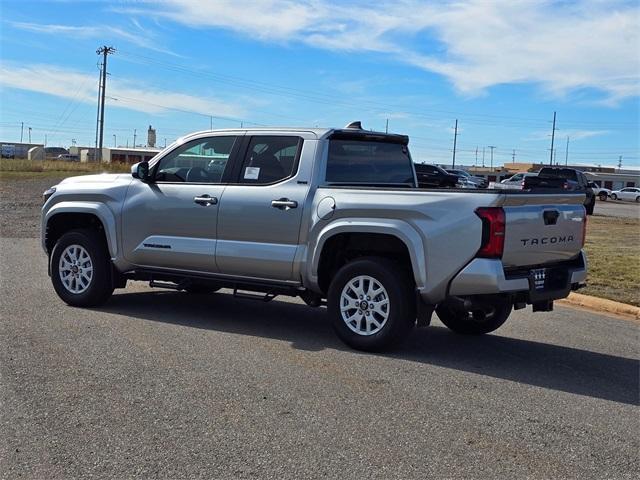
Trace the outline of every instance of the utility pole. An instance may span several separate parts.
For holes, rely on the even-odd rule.
[[[515,163],[515,159],[516,153],[515,149],[513,149],[512,154],[512,163]]]
[[[28,136],[29,144],[31,144],[31,135],[32,127],[28,127]]]
[[[553,149],[553,163],[556,165],[558,165],[557,160],[557,149]]]
[[[115,52],[114,47],[107,47],[106,45],[97,49],[96,53],[103,56],[101,68],[100,96],[99,111],[99,123],[98,142],[96,154],[96,161],[101,161],[103,144],[104,118],[104,111],[106,88],[107,60],[108,55]]]
[[[24,126],[24,122],[21,122],[21,130],[20,139],[20,143],[23,143],[23,134]]]
[[[569,165],[568,164],[568,159],[569,141],[569,136],[567,136],[566,146],[565,157],[565,166]]]
[[[116,134],[113,134],[114,148],[117,146],[117,139]]]
[[[210,130],[213,130],[213,118],[214,117],[210,116]]]
[[[45,132],[44,139],[44,145],[46,148],[47,144],[47,135]]]
[[[475,160],[474,167],[477,166],[478,160],[478,147],[477,145],[475,152]]]
[[[452,162],[452,169],[456,168],[455,167],[456,148],[457,142],[457,131],[458,121],[457,119],[455,120],[454,135],[453,155]]]
[[[620,170],[622,166],[622,155],[620,155],[619,158],[618,165],[618,169]]]
[[[133,149],[137,148],[136,147],[136,139],[137,131],[138,130],[134,129],[133,140]]]
[[[388,133],[389,120],[387,117],[386,122],[385,133]]]
[[[491,149],[491,157],[490,155],[491,163],[491,169],[493,169],[493,153],[495,148],[498,148],[495,146],[489,146],[487,147]]]
[[[552,131],[551,142],[550,161],[550,165],[553,165],[554,145],[555,132],[556,128],[555,126],[556,124],[556,113],[554,110],[553,121]]]
[[[164,148],[166,148],[167,142],[166,143],[166,138],[164,138]]]
[[[485,165],[485,147],[483,147],[482,156],[482,166],[484,169]]]

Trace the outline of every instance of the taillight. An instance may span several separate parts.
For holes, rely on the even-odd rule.
[[[505,224],[505,215],[504,210],[500,207],[482,207],[477,209],[475,213],[479,216],[482,221],[482,240],[481,247],[475,256],[486,258],[501,258],[504,250]]]

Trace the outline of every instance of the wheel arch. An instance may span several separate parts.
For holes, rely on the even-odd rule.
[[[422,239],[416,230],[407,223],[399,220],[361,219],[351,219],[333,222],[321,230],[312,246],[309,262],[309,278],[311,285],[320,292],[327,293],[328,280],[335,268],[343,264],[339,262],[332,265],[326,264],[338,255],[334,248],[342,248],[347,245],[363,247],[362,253],[368,256],[375,255],[386,256],[401,262],[406,262],[411,271],[416,287],[423,288],[426,282],[426,262],[424,244]]]
[[[104,204],[84,202],[80,204],[76,202],[60,202],[52,207],[43,217],[42,224],[42,247],[49,256],[58,238],[67,231],[76,228],[96,227],[103,232],[108,249],[111,258],[115,258],[118,252],[117,243],[115,218],[111,211]]]

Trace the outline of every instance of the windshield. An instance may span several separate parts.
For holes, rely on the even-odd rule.
[[[335,139],[330,141],[326,175],[326,182],[336,184],[363,184],[415,186],[412,163],[407,146],[402,144],[378,141],[343,140]]]

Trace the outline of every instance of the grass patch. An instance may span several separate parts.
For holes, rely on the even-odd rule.
[[[640,220],[600,216],[592,216],[588,218],[587,231],[587,237],[585,246],[588,262],[588,270],[587,287],[579,292],[586,294],[634,305],[640,307]]]
[[[35,175],[17,175],[17,173],[42,173],[51,172],[56,175],[68,173],[72,174],[103,173],[119,173],[130,172],[131,165],[117,162],[112,163],[90,162],[85,163],[77,162],[71,162],[56,160],[34,161],[19,159],[0,159],[0,176],[5,177],[9,177],[12,173],[15,178],[25,178],[38,177]]]

